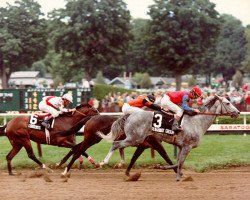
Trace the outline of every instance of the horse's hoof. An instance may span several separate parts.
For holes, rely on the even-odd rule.
[[[53,173],[54,171],[50,168],[47,167],[46,170],[48,173]]]
[[[63,178],[61,182],[68,182],[68,178],[66,177],[64,178]]]
[[[48,175],[49,174],[45,174],[44,173],[43,178],[46,182],[53,182]]]
[[[125,163],[119,163],[114,166],[115,169],[119,169],[125,167]]]
[[[97,162],[94,166],[97,168],[101,168],[100,164],[98,163]]]
[[[61,178],[70,178],[70,173],[65,173],[67,174],[61,174]]]
[[[141,172],[137,172],[139,173],[135,173],[134,175],[130,176],[125,175],[124,177],[124,181],[138,181],[141,175]]]
[[[194,179],[190,176],[187,177],[182,180],[183,181],[185,182],[190,181],[194,181]]]

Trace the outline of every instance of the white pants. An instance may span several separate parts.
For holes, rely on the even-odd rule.
[[[174,112],[179,117],[181,117],[183,113],[183,110],[177,105],[171,101],[169,96],[165,94],[161,100],[161,106],[164,108],[166,108]]]
[[[143,109],[136,107],[131,106],[127,103],[124,103],[122,107],[122,112],[125,114],[131,114],[135,112],[135,113],[143,111],[141,110]]]
[[[39,104],[39,109],[44,112],[49,113],[51,114],[53,118],[56,118],[61,112],[48,105],[47,105],[45,101],[41,101]]]

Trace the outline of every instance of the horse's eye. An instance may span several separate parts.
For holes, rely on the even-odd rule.
[[[228,102],[225,104],[229,106],[231,104]]]

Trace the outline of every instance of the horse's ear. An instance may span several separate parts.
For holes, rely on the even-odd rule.
[[[222,101],[222,99],[219,95],[216,94],[214,95],[216,100],[217,99],[220,101]]]
[[[216,99],[220,99],[220,97],[216,94],[214,95]]]

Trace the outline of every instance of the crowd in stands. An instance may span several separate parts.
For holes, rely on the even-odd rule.
[[[248,87],[246,88],[241,88],[237,90],[233,88],[229,91],[212,89],[208,87],[203,87],[202,90],[203,90],[203,94],[201,99],[199,99],[195,102],[193,102],[193,107],[201,106],[203,101],[206,97],[215,95],[215,94],[226,97],[232,104],[236,106],[236,108],[242,112],[250,112],[250,92]],[[115,93],[110,93],[109,95],[105,96],[105,98],[100,101],[95,98],[93,98],[88,102],[96,108],[101,112],[121,112],[121,110],[123,103],[126,103],[140,95],[138,92],[126,93],[122,93],[122,94],[119,92]],[[153,93],[156,99],[155,103],[160,104],[160,101],[163,95],[167,91],[157,90]]]

